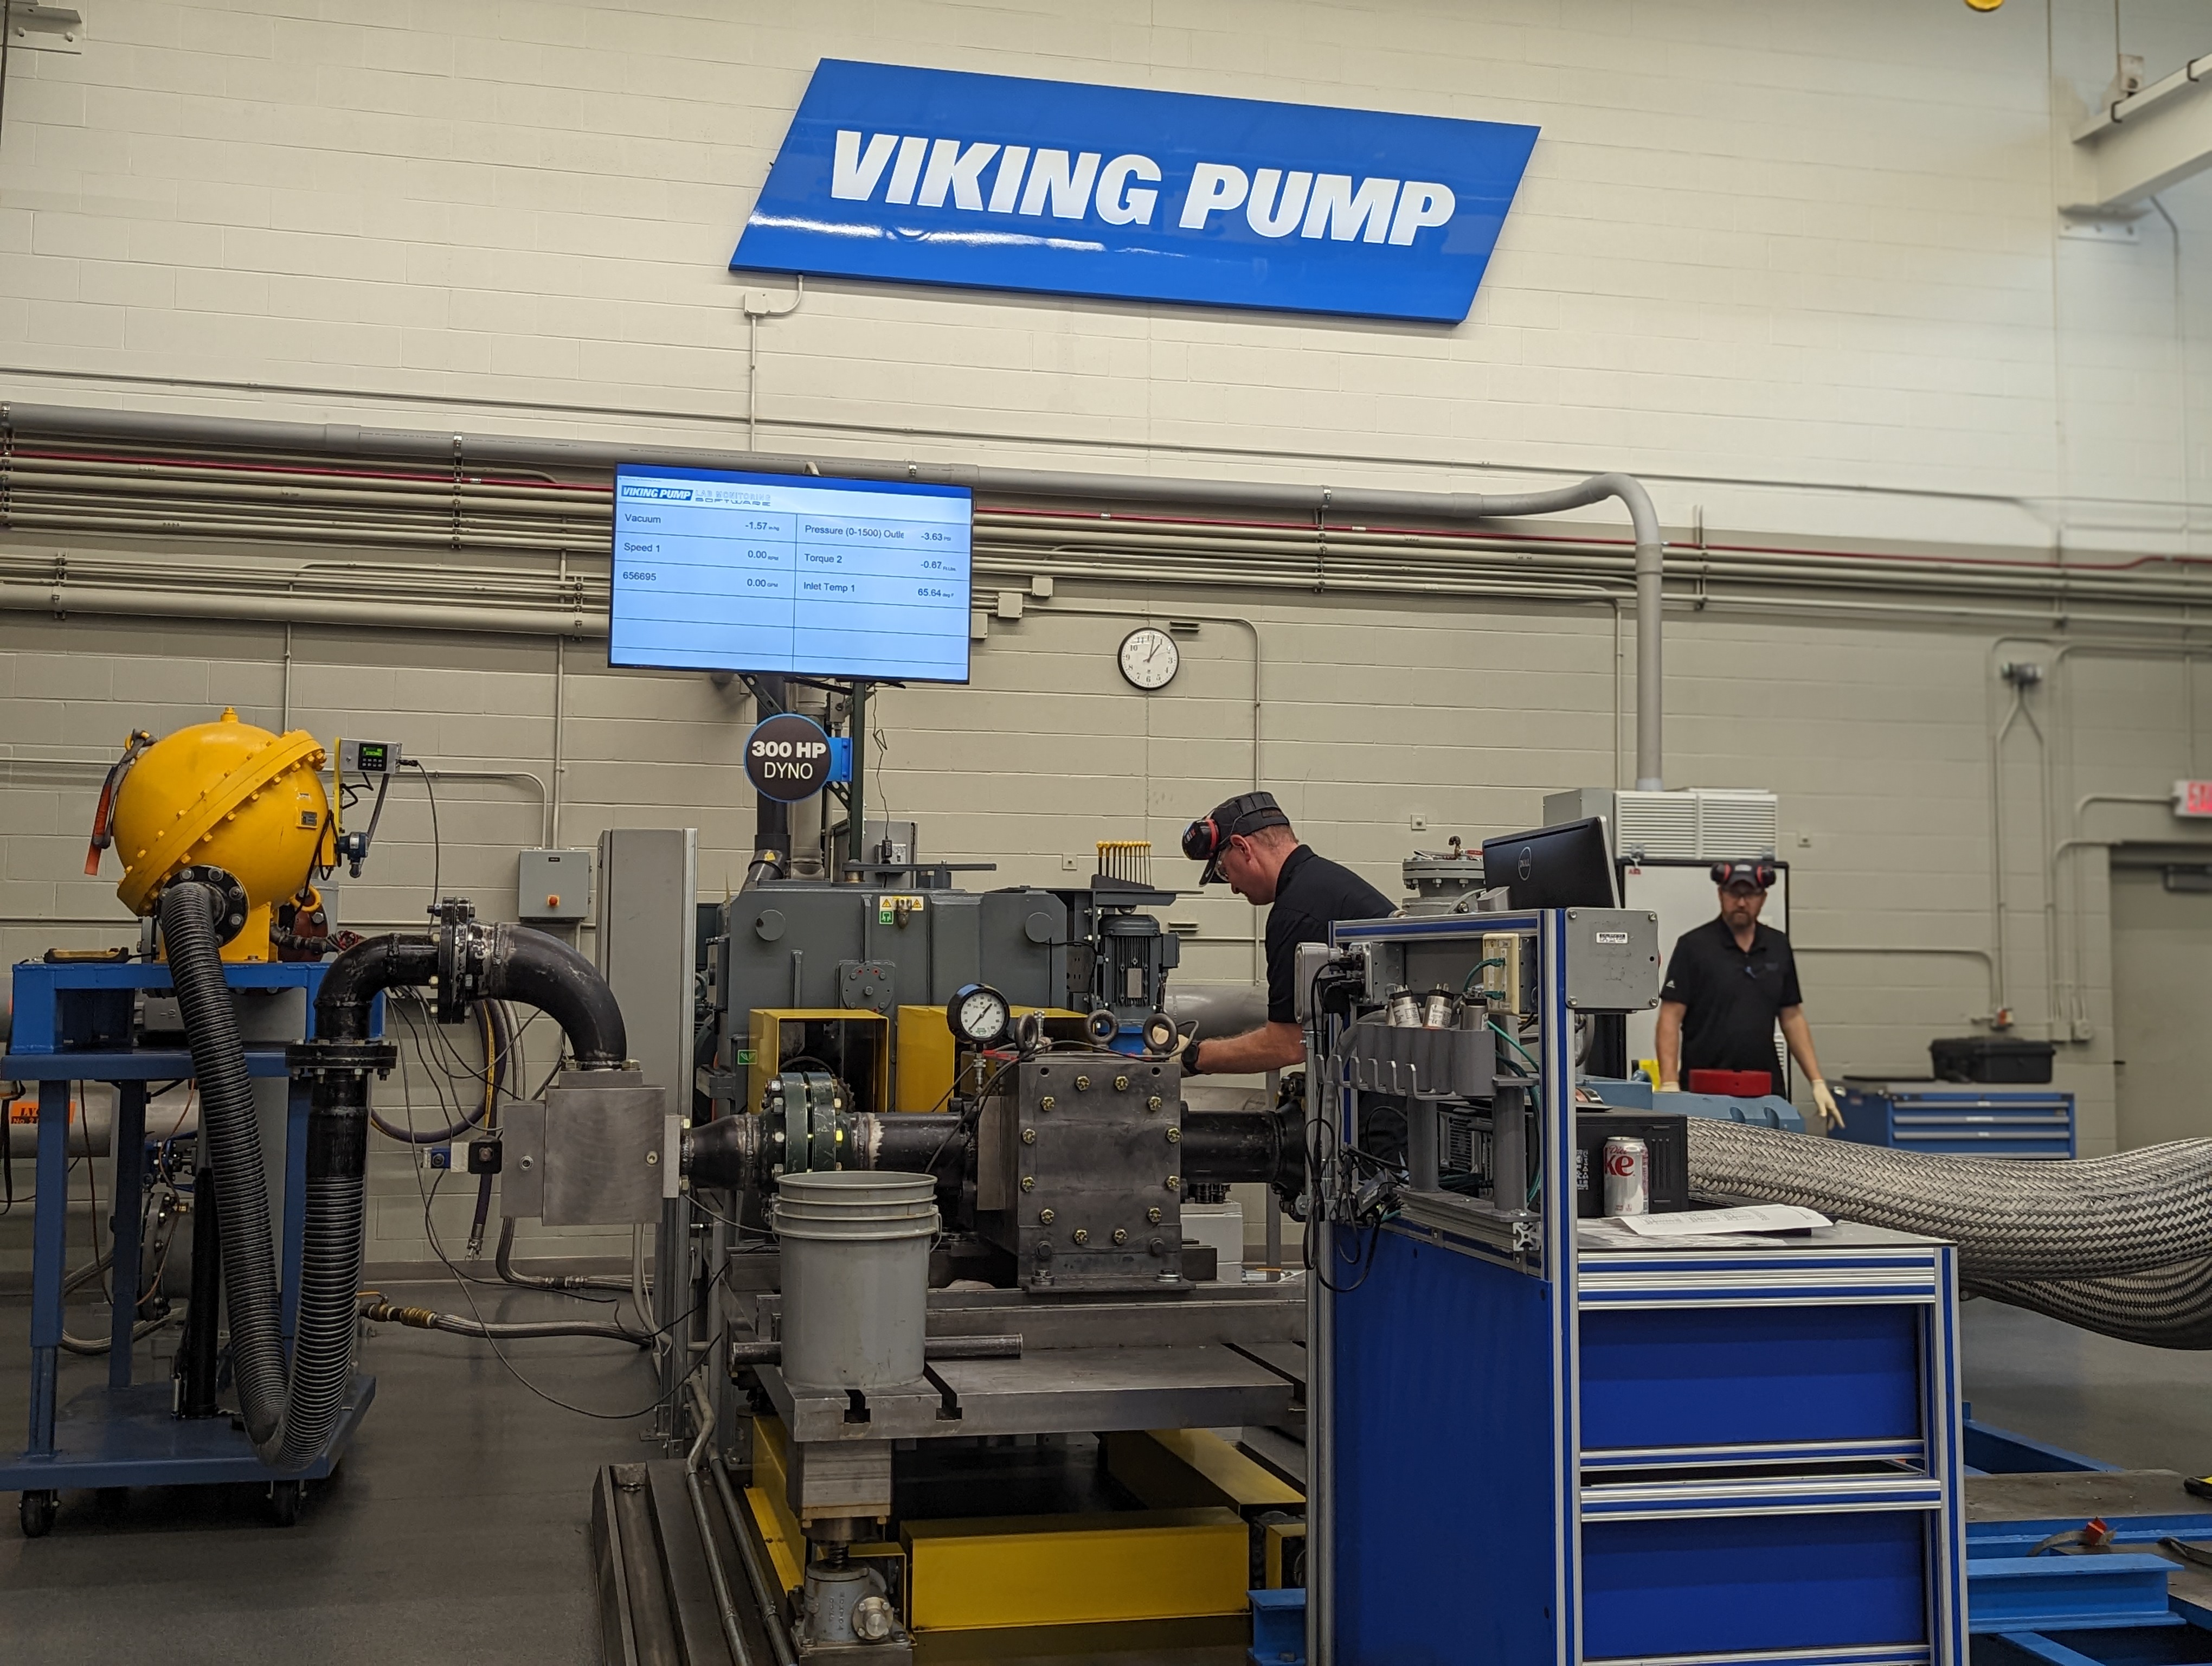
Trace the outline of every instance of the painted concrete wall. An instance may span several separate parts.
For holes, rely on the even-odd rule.
[[[1660,478],[1669,521],[1778,530],[2089,545],[2170,530],[2212,427],[2206,375],[2183,376],[2179,342],[2206,334],[2202,273],[2178,283],[2164,223],[2114,246],[2057,237],[2060,140],[2111,76],[2115,21],[2106,0],[2017,0],[1987,16],[1942,0],[1717,0],[1195,3],[824,4],[773,15],[722,0],[675,3],[188,4],[114,0],[91,19],[82,55],[18,54],[0,172],[0,344],[16,367],[321,388],[222,402],[353,421],[404,408],[373,396],[544,402],[541,426],[728,438],[747,405],[745,291],[789,300],[792,284],[724,271],[737,232],[816,59],[833,56],[1530,122],[1544,134],[1472,318],[1448,329],[821,282],[794,315],[760,327],[763,441],[1185,469],[1430,479],[1620,467]],[[2123,0],[2119,41],[2160,73],[2204,47],[2191,0]],[[2182,235],[2212,224],[2203,180],[2170,194]],[[686,413],[628,419],[576,407]]]
[[[18,56],[0,138],[0,393],[12,399],[737,446],[753,397],[763,447],[1471,489],[1616,467],[1645,475],[1671,527],[1870,544],[2187,555],[2212,424],[2211,303],[2197,240],[2212,229],[2212,187],[2193,181],[2118,242],[2060,236],[2062,134],[2109,76],[2114,20],[2104,0],[2014,0],[1989,17],[1943,0],[1419,4],[817,5],[792,17],[731,5],[185,5],[102,0],[82,57]],[[1448,330],[830,283],[759,328],[757,388],[749,388],[743,295],[793,288],[724,266],[812,62],[826,54],[1537,122],[1546,134],[1471,319]],[[1997,642],[1998,624],[1683,607],[1670,616],[1669,783],[1776,787],[1816,1031],[1829,1069],[1895,1067],[1992,1008],[1994,802],[2005,826],[2005,998],[2028,1034],[2058,1033],[2092,1151],[2112,1137],[2103,858],[2081,851],[2047,911],[2052,847],[2069,837],[2187,838],[2156,806],[2075,803],[2087,793],[2147,796],[2203,766],[2204,680],[2180,662]],[[1184,819],[1253,779],[1252,621],[1261,645],[1260,770],[1316,842],[1386,886],[1411,846],[1529,824],[1546,790],[1624,779],[1630,677],[1607,611],[1069,584],[979,647],[973,686],[884,696],[878,812],[921,819],[926,849],[1027,882],[1087,869],[1095,839],[1150,836],[1165,853]],[[533,771],[560,796],[560,842],[588,846],[603,825],[696,824],[709,892],[740,878],[751,809],[736,760],[749,709],[703,678],[609,672],[590,649],[525,641],[300,629],[276,629],[0,617],[0,941],[8,955],[118,936],[112,893],[78,874],[97,769],[132,727],[166,730],[234,702],[250,720],[396,738],[445,769]],[[511,910],[515,849],[539,841],[544,810],[527,781],[443,785],[441,854],[416,787],[398,795],[374,873],[342,897],[345,923],[408,924],[440,879]],[[1140,698],[1114,672],[1112,647],[1139,617],[1200,620],[1171,690]],[[1251,966],[1251,911],[1214,896],[1188,902],[1193,976],[1237,977]],[[2121,42],[2158,73],[2206,46],[2193,4],[2123,0]],[[2002,660],[2046,665],[1992,784],[1990,736],[2008,720]],[[408,1260],[414,1179],[381,1170],[380,1243]]]

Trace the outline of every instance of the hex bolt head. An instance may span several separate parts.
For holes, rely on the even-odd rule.
[[[1148,1224],[1158,1225],[1163,1217],[1163,1211],[1157,1206],[1146,1208],[1146,1218]]]
[[[1089,1235],[1086,1228],[1078,1227],[1073,1231],[1073,1241],[1079,1245],[1087,1243]]]
[[[1036,1130],[1033,1128],[1027,1128],[1023,1130],[1021,1136],[1022,1142],[1025,1145],[1034,1145],[1037,1139]]]
[[[1033,1191],[1035,1185],[1035,1177],[1025,1176],[1021,1178],[1020,1186],[1022,1190],[1025,1192]]]
[[[1051,1207],[1048,1207],[1039,1210],[1038,1219],[1041,1224],[1050,1225],[1055,1218],[1055,1213]]]
[[[1164,1108],[1164,1098],[1158,1095],[1153,1095],[1149,1097],[1146,1104],[1146,1110],[1157,1113]]]
[[[1115,1078],[1113,1085],[1115,1091],[1127,1091],[1130,1085],[1129,1079],[1125,1074]]]
[[[1170,1143],[1179,1143],[1182,1136],[1182,1132],[1180,1128],[1170,1125],[1165,1131],[1166,1138]]]
[[[1161,1238],[1156,1237],[1150,1239],[1148,1244],[1148,1252],[1154,1256],[1162,1256],[1164,1253],[1164,1243]]]
[[[1074,1085],[1078,1091],[1087,1091],[1091,1085],[1091,1079],[1086,1075],[1079,1075],[1075,1079]]]
[[[1179,1190],[1181,1183],[1181,1178],[1179,1175],[1171,1174],[1166,1177],[1164,1183],[1165,1189],[1174,1191]]]
[[[1127,1233],[1125,1228],[1115,1227],[1111,1235],[1111,1240],[1114,1244],[1120,1245],[1127,1242]]]
[[[1053,1096],[1049,1095],[1042,1096],[1039,1104],[1039,1109],[1042,1111],[1048,1111],[1054,1107],[1055,1101]]]

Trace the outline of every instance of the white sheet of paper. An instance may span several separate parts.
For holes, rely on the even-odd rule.
[[[1645,1238],[1674,1238],[1708,1235],[1803,1231],[1832,1225],[1828,1218],[1811,1209],[1787,1205],[1758,1205],[1724,1208],[1616,1217],[1619,1225]]]

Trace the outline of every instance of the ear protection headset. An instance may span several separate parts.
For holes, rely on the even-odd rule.
[[[1268,827],[1289,825],[1289,822],[1272,793],[1255,791],[1225,801],[1207,816],[1188,824],[1182,836],[1182,848],[1187,859],[1207,864],[1200,883],[1216,883],[1220,878],[1218,861],[1234,837],[1253,834]]]
[[[1773,864],[1766,862],[1741,863],[1717,862],[1711,866],[1710,872],[1712,881],[1717,886],[1726,885],[1734,879],[1749,879],[1762,891],[1771,890],[1778,878],[1778,871]]]

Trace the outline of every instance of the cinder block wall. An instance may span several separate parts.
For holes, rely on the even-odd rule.
[[[742,446],[750,392],[764,448],[1474,490],[1613,467],[1641,473],[1683,535],[2081,558],[2191,554],[2212,413],[2201,234],[2212,228],[2206,182],[2183,185],[2131,243],[2061,238],[2053,158],[2110,71],[2113,20],[2100,0],[2018,0],[1986,18],[1943,2],[1367,5],[818,5],[792,19],[726,3],[317,8],[102,0],[81,56],[17,54],[0,144],[0,398],[319,421]],[[812,63],[829,55],[1540,123],[1545,134],[1471,319],[1454,329],[831,283],[759,329],[758,389],[748,390],[742,294],[793,285],[724,268]],[[1632,677],[1603,609],[1069,583],[978,648],[973,686],[884,694],[875,812],[919,818],[927,850],[1036,882],[1087,867],[1095,839],[1150,836],[1164,853],[1188,816],[1253,779],[1249,618],[1261,642],[1260,772],[1316,842],[1385,885],[1410,847],[1528,824],[1545,791],[1631,775]],[[2148,793],[2199,769],[2202,701],[2181,662],[2004,641],[2006,619],[1698,610],[1686,596],[1669,617],[1669,782],[1778,788],[1816,1032],[1830,1069],[1894,1067],[1991,1007],[1993,812],[2007,827],[2005,996],[2029,1034],[2057,1031],[2092,1152],[2113,1139],[2103,856],[2079,851],[2048,915],[2052,848],[2068,837],[2185,838],[2155,806],[2074,806],[2088,793]],[[696,824],[710,895],[740,878],[752,811],[736,760],[749,709],[706,678],[610,671],[594,651],[501,637],[138,623],[0,614],[0,944],[9,957],[120,934],[111,892],[77,873],[98,772],[131,727],[166,730],[234,702],[250,720],[397,739],[443,768],[532,771],[559,795],[560,842],[586,846],[607,824]],[[540,841],[546,810],[527,781],[441,786],[442,884],[510,912],[516,848]],[[430,818],[412,783],[398,791],[372,873],[342,894],[348,924],[411,924],[431,889]],[[1175,685],[1144,698],[1120,682],[1111,650],[1136,619],[1203,616]],[[1249,974],[1251,911],[1223,897],[1189,900],[1191,976]],[[2124,44],[2160,71],[2203,47],[2189,0],[2129,0]],[[415,1179],[380,1169],[381,1256],[421,1259]],[[2048,660],[2052,678],[2012,729],[1992,782],[2004,657]],[[22,532],[0,547],[67,555]]]

